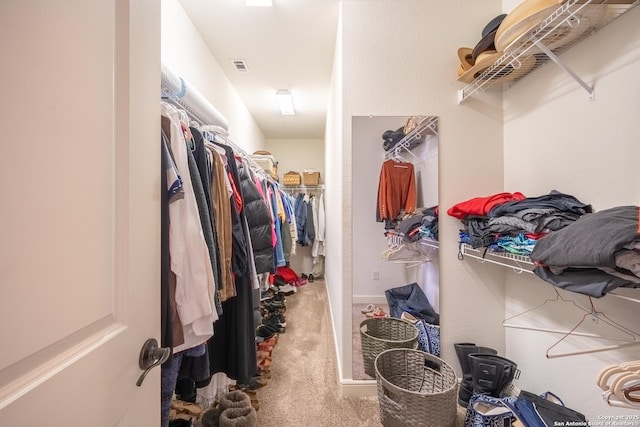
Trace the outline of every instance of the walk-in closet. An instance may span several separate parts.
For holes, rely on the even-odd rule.
[[[637,158],[640,141],[640,0],[497,0],[454,2],[427,0],[239,0],[85,1],[5,0],[0,3],[1,107],[5,151],[1,159],[3,244],[0,271],[0,425],[199,427],[219,426],[479,426],[484,425],[640,427],[640,261],[640,171]],[[291,95],[291,105],[277,105]]]

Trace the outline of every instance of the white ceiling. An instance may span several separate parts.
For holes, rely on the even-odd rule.
[[[339,11],[339,0],[273,0],[273,7],[247,7],[244,0],[180,0],[181,4],[247,107],[267,139],[323,139]],[[294,98],[295,116],[281,116],[275,96],[276,90],[290,90]],[[233,59],[244,59],[249,72],[239,73],[232,64]]]

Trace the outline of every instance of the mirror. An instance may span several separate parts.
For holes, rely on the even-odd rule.
[[[435,222],[422,220],[424,209],[438,207],[438,121],[436,116],[419,115],[415,116],[352,116],[353,237],[353,251],[352,336],[353,342],[352,365],[352,376],[354,380],[375,380],[375,370],[365,369],[362,352],[360,327],[363,321],[371,317],[373,313],[362,313],[375,306],[383,309],[386,314],[390,313],[385,294],[385,290],[415,283],[420,287],[436,314],[439,312],[439,270],[437,236],[437,214],[431,217]],[[392,167],[406,179],[413,168],[416,208],[412,222],[406,220],[378,222],[378,196],[382,168]],[[408,180],[400,185],[396,179],[390,191],[396,192],[407,187]],[[405,126],[410,118],[417,127]]]

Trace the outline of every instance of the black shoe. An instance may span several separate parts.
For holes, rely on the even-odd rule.
[[[266,382],[262,382],[253,377],[248,380],[248,384],[244,384],[243,383],[242,388],[246,389],[255,390],[259,388],[266,386]]]
[[[280,309],[286,309],[286,305],[282,302],[276,301],[269,301],[271,302],[266,302],[262,303],[261,307],[269,311],[272,311]]]
[[[270,338],[278,334],[278,330],[268,325],[260,324],[256,330],[256,334],[258,337],[265,338]]]
[[[270,317],[266,319],[263,319],[262,324],[263,325],[269,327],[273,329],[278,333],[284,333],[286,329],[286,324],[284,324],[280,323],[277,319]]]
[[[462,371],[462,380],[459,388],[458,397],[458,404],[463,407],[467,407],[470,399],[474,393],[472,382],[471,366],[468,355],[473,353],[494,354],[492,355],[498,354],[496,350],[490,348],[478,346],[474,343],[455,343],[454,346]]]
[[[278,326],[284,328],[287,326],[286,322],[283,316],[274,314],[272,314],[263,318],[262,323],[267,324],[277,325]]]
[[[468,355],[471,372],[473,393],[488,394],[494,397],[503,397],[503,392],[515,377],[518,371],[516,363],[506,358],[494,354],[478,353],[473,353]]]
[[[309,282],[314,282],[314,278],[313,274],[309,274],[308,279]]]

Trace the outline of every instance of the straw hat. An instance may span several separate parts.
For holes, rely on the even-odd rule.
[[[494,42],[497,51],[503,51],[515,41],[519,37],[542,22],[555,10],[567,0],[526,0],[510,12],[504,19],[496,31]]]
[[[472,57],[472,53],[473,49],[466,47],[460,47],[457,52],[460,63],[460,67],[465,71],[469,70],[475,63],[475,61]]]
[[[523,76],[534,68],[536,63],[536,58],[533,56],[528,56],[514,60],[512,57],[508,56],[495,68],[495,72],[484,78],[502,83],[510,81]],[[485,51],[480,54],[472,67],[467,70],[462,70],[462,65],[458,70],[458,80],[466,83],[470,83],[476,78],[480,77],[482,73],[501,59],[504,53],[493,51]]]
[[[607,11],[607,6],[602,4],[591,4],[587,5],[575,4],[567,9],[577,15],[559,24],[550,25],[550,29],[545,28],[544,33],[544,45],[551,50],[555,50],[575,40],[589,30],[595,28],[605,16]],[[519,35],[505,47],[505,51],[520,44],[528,34],[528,32],[535,27],[533,26],[524,31]],[[532,45],[529,54],[539,53],[542,51],[537,47]],[[523,49],[528,47],[533,43],[529,41],[523,45]]]

